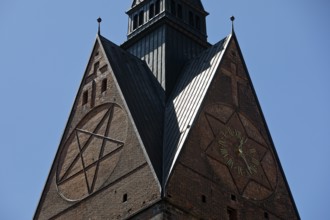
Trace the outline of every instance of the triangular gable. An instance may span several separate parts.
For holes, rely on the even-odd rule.
[[[221,63],[216,67],[216,71],[197,110],[193,105],[186,104],[194,101],[182,101],[177,109],[184,109],[189,112],[194,110],[198,113],[192,117],[185,117],[193,124],[186,124],[180,121],[181,114],[177,114],[178,123],[184,130],[180,130],[175,157],[165,187],[165,195],[172,204],[194,214],[200,218],[217,219],[228,218],[227,213],[222,211],[228,208],[237,209],[247,219],[260,219],[265,216],[269,216],[269,219],[300,219],[278,157],[259,104],[246,66],[234,32],[225,47]],[[249,211],[240,208],[252,205]],[[198,95],[198,88],[194,90],[192,96]],[[187,89],[187,85],[181,88]]]
[[[232,36],[230,35],[204,52],[198,57],[194,59],[185,67],[176,87],[173,91],[170,99],[167,103],[165,113],[164,149],[164,187],[183,145],[198,112],[201,104],[219,65],[228,44]]]
[[[161,112],[163,106],[146,106],[142,110],[134,107],[135,102],[127,91],[128,87],[120,88],[122,81],[131,79],[137,81],[136,77],[141,77],[145,82],[140,85],[145,87],[139,89],[131,83],[131,92],[145,96],[142,102],[148,105],[152,102],[161,103],[161,91],[154,87],[150,87],[152,79],[143,76],[146,69],[144,64],[102,37],[98,35],[75,100],[65,129],[36,211],[34,219],[48,219],[52,218],[79,219],[83,216],[88,217],[100,215],[113,219],[115,215],[126,213],[124,217],[132,214],[140,209],[142,203],[147,206],[159,199],[161,190],[159,181],[154,170],[154,165],[146,152],[145,147],[149,143],[143,132],[140,133],[136,125],[140,124],[136,117],[136,113],[140,114],[144,110],[148,113],[154,113],[155,108]],[[140,204],[130,207],[126,207],[127,210],[119,210],[108,204],[116,204],[122,202],[124,197],[131,197],[140,190],[139,198],[133,198]],[[152,88],[154,96],[147,96],[145,91]],[[134,76],[127,75],[127,68],[133,68],[130,72],[138,75]],[[158,138],[159,129],[154,128],[154,135]],[[117,59],[118,64],[114,64],[111,59]],[[130,64],[125,63],[129,57],[131,60]],[[97,212],[98,208],[102,208],[103,212]],[[142,115],[142,121],[146,118]],[[157,121],[155,117],[150,118]]]

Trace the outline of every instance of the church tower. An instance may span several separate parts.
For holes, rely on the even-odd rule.
[[[206,17],[208,14],[204,9],[200,0],[191,0],[187,1],[175,0],[163,0],[145,1],[137,0],[133,1],[132,8],[127,13],[129,17],[128,32],[128,40],[121,46],[126,50],[145,61],[162,86],[167,96],[169,96],[183,67],[187,61],[201,52],[210,46],[207,42],[206,27]]]
[[[234,31],[214,45],[207,42],[206,24],[205,19],[208,14],[199,0],[134,0],[127,14],[129,18],[127,41],[118,46],[98,33],[57,152],[33,219],[185,219],[262,220],[266,219],[293,220],[300,218],[273,143]]]

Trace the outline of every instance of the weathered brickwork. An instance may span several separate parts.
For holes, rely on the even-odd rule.
[[[294,207],[292,203],[283,178],[281,169],[277,163],[276,156],[267,132],[267,128],[259,110],[258,104],[255,98],[249,77],[245,70],[235,41],[232,41],[228,48],[222,63],[211,85],[198,117],[183,148],[168,184],[165,195],[170,203],[195,216],[199,219],[229,219],[229,212],[234,212],[235,218],[252,220],[265,219],[296,219]],[[226,164],[227,160],[221,162],[226,156],[222,156],[217,144],[211,144],[215,141],[213,131],[220,128],[216,127],[220,120],[211,118],[207,120],[205,114],[216,115],[217,111],[221,111],[221,117],[233,120],[232,125],[238,127],[242,122],[235,122],[234,117],[251,120],[255,128],[245,127],[245,129],[251,128],[256,133],[260,132],[260,136],[255,135],[256,140],[261,143],[268,152],[262,161],[260,172],[264,170],[267,182],[274,191],[256,187],[252,189],[261,191],[254,191],[246,192],[254,182],[250,182],[245,186],[245,178],[235,178],[234,171]],[[233,85],[231,75],[234,69],[240,78],[236,81],[239,86]],[[218,108],[207,108],[217,103],[221,103]],[[251,193],[256,194],[256,199],[248,198]],[[246,188],[239,189],[241,180]],[[239,92],[243,86],[245,92]],[[230,107],[223,107],[226,103]],[[212,150],[213,145],[217,147]],[[236,88],[238,92],[233,92]],[[250,137],[254,135],[250,132]]]
[[[45,188],[40,207],[37,211],[35,219],[121,219],[126,218],[160,199],[160,187],[154,174],[151,167],[148,163],[134,129],[123,100],[114,80],[111,68],[107,62],[103,53],[98,44],[96,44],[76,99],[73,109],[63,136],[60,147],[50,174],[48,183]],[[68,181],[75,180],[74,185],[79,188],[65,188],[65,183],[61,185],[58,180],[57,171],[59,176],[64,176],[65,171],[70,169],[71,162],[79,153],[77,142],[73,141],[71,145],[66,144],[68,138],[76,138],[72,134],[77,128],[88,129],[88,127],[96,127],[101,117],[97,115],[86,119],[86,116],[90,111],[105,103],[116,103],[116,107],[111,114],[115,115],[117,112],[118,117],[112,116],[110,131],[116,135],[112,138],[125,142],[120,144],[120,155],[114,160],[111,156],[108,164],[106,159],[100,162],[100,167],[98,171],[108,175],[102,175],[95,177],[96,181],[95,188],[87,198],[88,192],[84,194],[69,191],[84,192],[82,187],[86,187],[83,172],[78,173],[79,169],[82,170],[82,165],[73,165],[72,172],[68,174]],[[97,158],[90,158],[90,155],[98,156],[102,142],[96,140],[95,142],[91,141],[90,146],[85,150],[83,154],[85,165],[96,163]],[[88,90],[88,100],[86,104],[83,104],[83,93]],[[86,172],[90,183],[96,172]],[[106,90],[102,92],[102,81],[107,78],[107,86]],[[84,117],[84,126],[80,126]],[[86,139],[78,137],[81,142]],[[115,161],[117,164],[110,164],[111,161]],[[106,145],[103,153],[106,154]],[[102,131],[105,129],[101,128],[97,131]],[[106,169],[111,169],[108,174]],[[60,192],[65,198],[61,197],[59,193]],[[70,175],[74,176],[70,180]],[[73,197],[75,201],[70,201]],[[59,172],[60,168],[64,170]],[[66,184],[71,187],[72,184]],[[96,65],[97,69],[93,69]],[[74,195],[78,195],[76,199]]]
[[[130,176],[109,185],[84,201],[82,201],[62,213],[58,214],[54,219],[101,219],[99,220],[108,219],[124,219],[132,215],[147,206],[154,203],[155,200],[159,199],[158,187],[154,187],[145,180],[153,178],[147,165],[144,165],[136,170],[128,175]],[[127,201],[123,201],[125,193],[127,196]],[[145,193],[147,190],[151,194]]]

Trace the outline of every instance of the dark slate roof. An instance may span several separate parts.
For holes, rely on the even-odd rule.
[[[150,160],[158,178],[163,187],[171,173],[173,167],[199,110],[202,102],[217,70],[229,41],[232,35],[217,43],[187,63],[171,95],[167,101],[165,107],[165,93],[161,86],[150,70],[145,62],[127,52],[115,44],[103,37],[99,36],[100,42],[103,47],[120,89],[123,95]]]
[[[135,124],[146,151],[161,184],[162,181],[162,151],[164,108],[165,104],[164,97],[164,91],[150,70],[145,62],[127,52],[105,38],[99,35],[100,43],[103,47],[117,82],[123,95]]]
[[[230,40],[232,35],[229,35],[228,37],[222,40],[204,52],[199,56],[190,61],[185,67],[179,80],[171,96],[166,105],[165,114],[164,145],[164,163],[163,161],[164,171],[163,184],[166,184],[166,182],[171,173],[171,171],[179,154],[199,110],[202,102],[217,70],[226,48]]]

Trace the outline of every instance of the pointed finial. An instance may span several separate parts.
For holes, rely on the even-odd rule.
[[[234,23],[235,17],[233,16],[231,16],[230,19],[232,22],[232,32],[234,32]]]
[[[97,20],[98,24],[98,33],[100,36],[100,24],[102,21],[103,20],[99,17]]]

